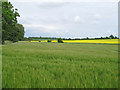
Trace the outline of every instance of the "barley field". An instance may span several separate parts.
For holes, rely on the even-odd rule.
[[[2,46],[2,84],[3,88],[117,88],[118,86],[118,45],[100,44],[87,44],[67,43],[47,43],[29,42],[25,41],[27,42],[20,42],[11,44],[7,44]]]

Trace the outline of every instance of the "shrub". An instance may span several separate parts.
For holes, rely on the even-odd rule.
[[[18,38],[15,38],[13,39],[12,40],[13,43],[18,42]]]
[[[47,42],[51,42],[51,40],[47,40]]]
[[[58,38],[58,43],[64,43],[61,38]]]
[[[109,39],[114,39],[114,36],[112,35],[108,36],[111,38]]]

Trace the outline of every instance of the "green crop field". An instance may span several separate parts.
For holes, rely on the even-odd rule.
[[[33,42],[35,43],[27,42],[18,42],[18,43],[3,45],[2,48],[2,84],[3,88],[76,88],[74,87],[81,88],[117,88],[118,86],[118,45],[98,44],[85,44],[65,43],[43,43]]]

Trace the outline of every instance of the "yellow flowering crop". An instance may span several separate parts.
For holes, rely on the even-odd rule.
[[[120,39],[100,39],[98,40],[63,40],[64,43],[102,43],[115,44],[120,44]],[[47,40],[41,40],[41,42],[47,42]],[[50,42],[57,42],[57,40],[53,40]],[[38,41],[30,41],[33,42],[40,42]]]
[[[63,42],[68,43],[103,43],[116,44],[120,43],[120,41],[117,39],[101,39],[99,40],[63,40]],[[118,43],[118,41],[119,41],[119,42]]]
[[[41,42],[47,42],[47,40],[41,40]]]
[[[38,41],[29,41],[32,42],[40,42]]]

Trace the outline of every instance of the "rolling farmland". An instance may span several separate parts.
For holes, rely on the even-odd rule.
[[[118,79],[120,75],[118,72],[119,71],[118,64],[119,64],[118,59],[118,53],[120,53],[118,46],[120,46],[120,34],[118,30],[119,23],[118,25],[119,17],[118,19],[120,9],[118,9],[120,5],[117,0],[114,1],[110,0],[91,0],[87,1],[77,0],[25,0],[0,0],[0,12],[1,10],[0,19],[0,38],[1,42],[0,43],[0,88],[6,89],[12,88],[13,90],[26,88],[27,89],[36,88],[34,89],[51,88],[55,89],[60,88],[81,88],[81,89],[85,88],[89,89],[89,88],[93,89],[100,88],[112,88],[116,89],[119,88]]]
[[[2,48],[2,84],[3,88],[69,88],[99,88],[117,88],[118,86],[118,45],[98,44],[91,44],[61,43],[44,43],[32,42],[34,43],[28,42],[20,42],[11,44],[3,45]]]

